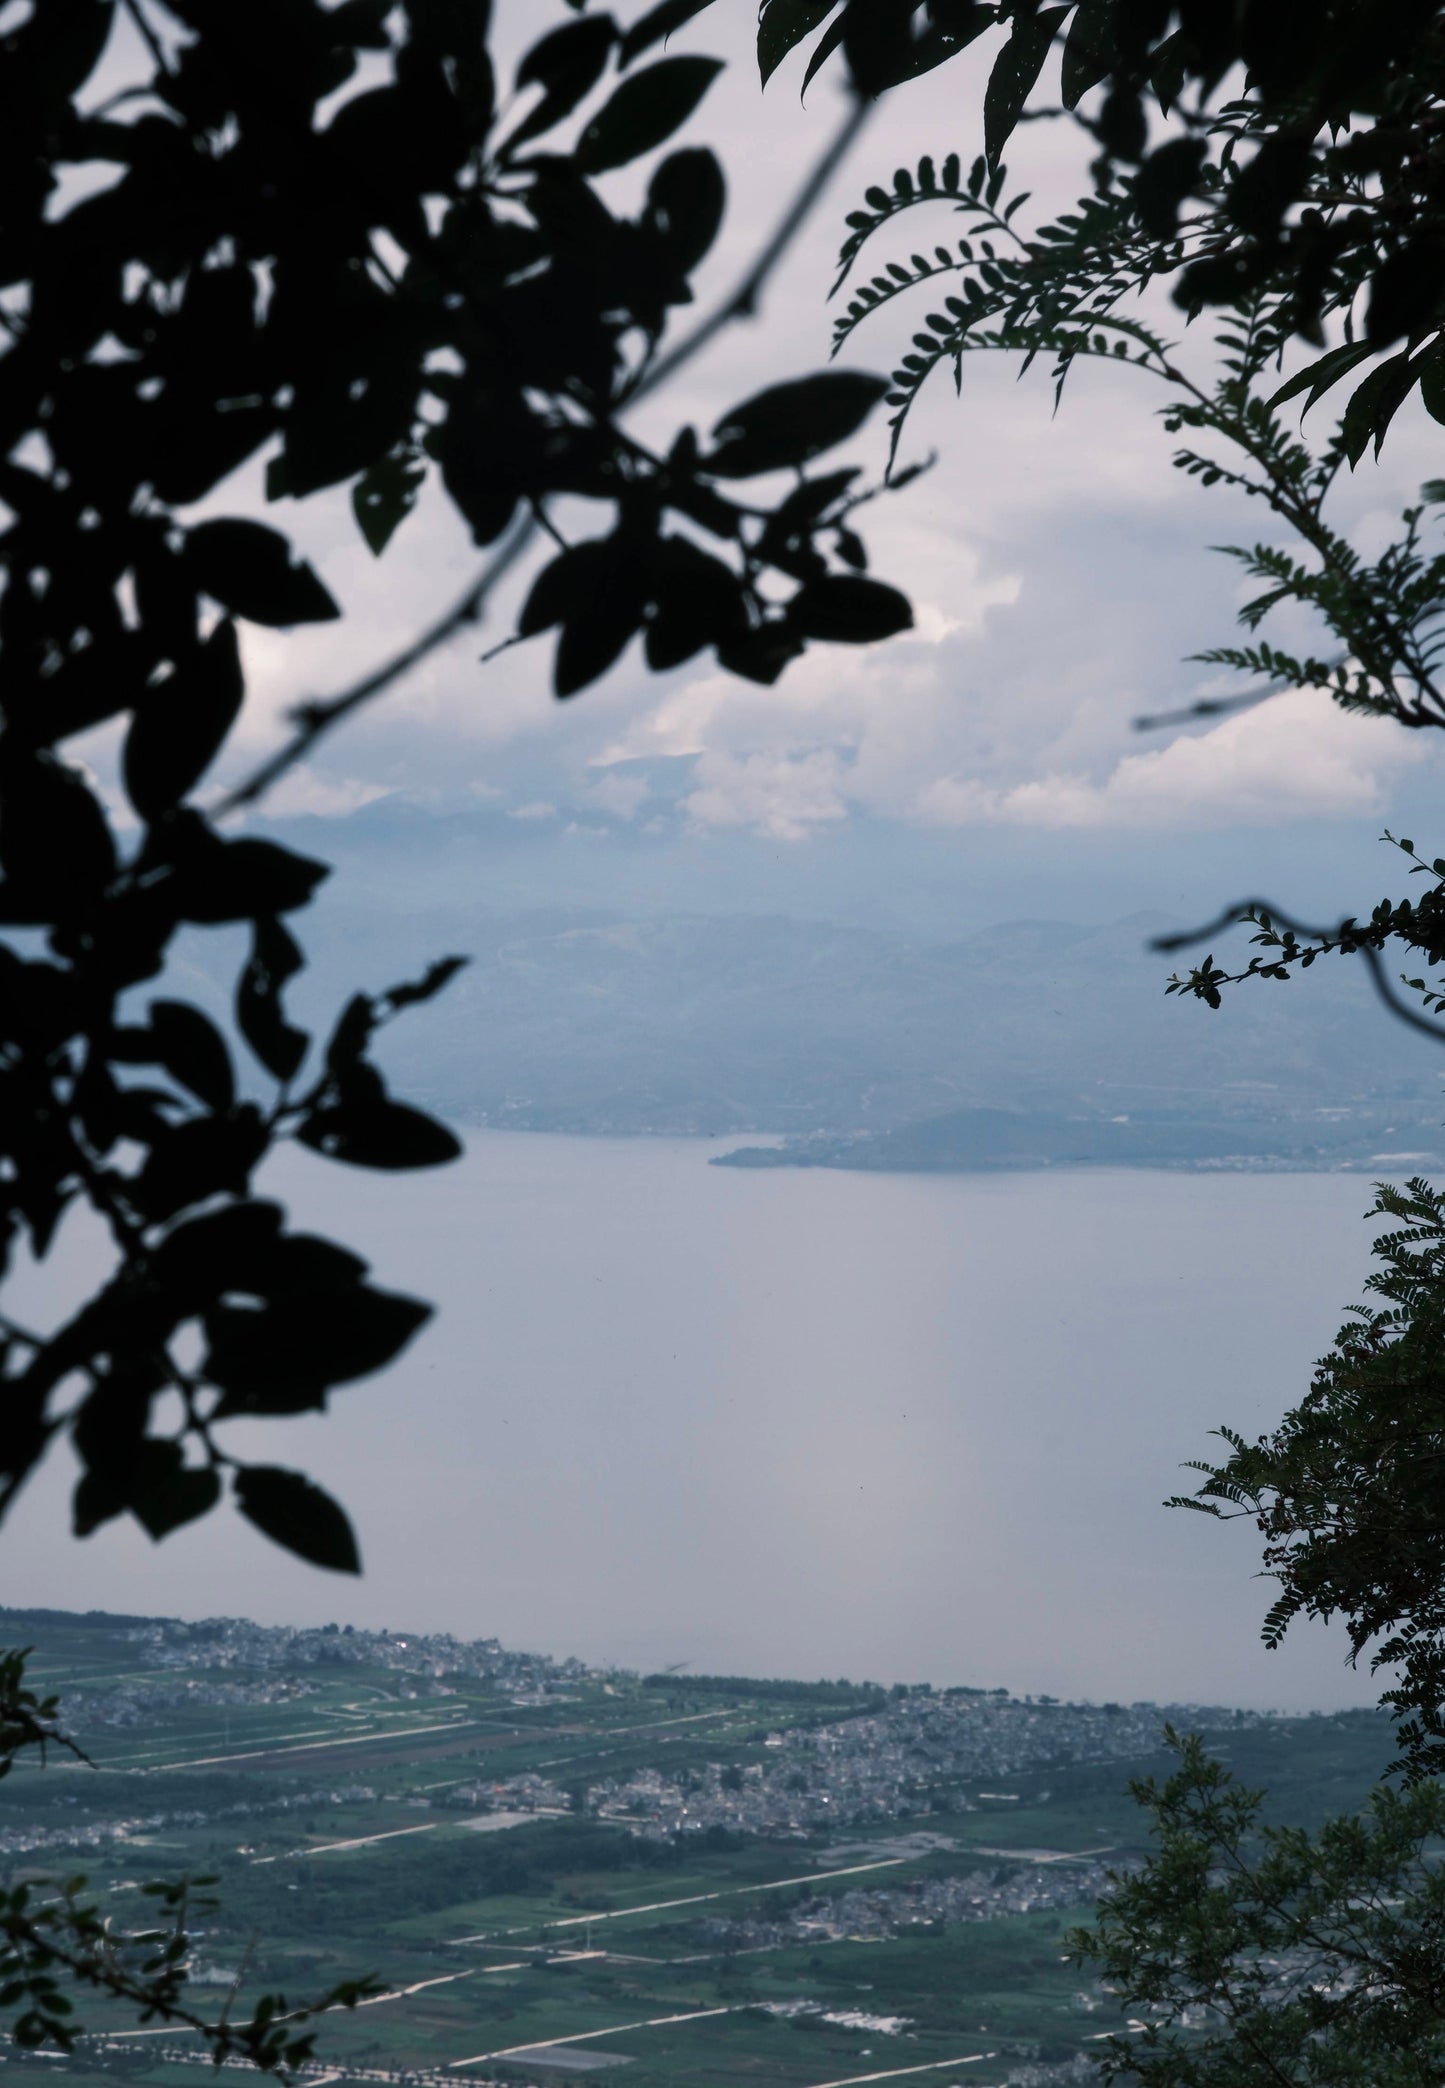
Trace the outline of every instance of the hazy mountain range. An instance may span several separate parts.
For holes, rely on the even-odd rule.
[[[451,949],[472,959],[443,995],[387,1031],[382,1054],[399,1090],[466,1124],[574,1132],[802,1136],[809,1164],[927,1167],[1098,1160],[1190,1165],[1238,1159],[1332,1166],[1445,1144],[1437,1067],[1429,1048],[1384,1017],[1356,966],[1318,965],[1306,982],[1241,986],[1218,1014],[1163,993],[1171,963],[1147,946],[1179,918],[1156,910],[1089,927],[1036,917],[947,932],[955,913],[942,876],[926,891],[924,852],[900,880],[899,921],[859,922],[867,840],[856,840],[831,893],[854,919],[823,918],[830,882],[818,865],[773,876],[782,906],[767,908],[769,851],[726,844],[704,861],[655,837],[620,834],[611,853],[489,813],[444,821],[381,805],[345,822],[288,821],[284,838],[339,862],[317,917],[298,921],[315,961],[293,1001],[318,1024],[356,985],[385,986]],[[858,1134],[888,1134],[863,1150],[850,1142]]]

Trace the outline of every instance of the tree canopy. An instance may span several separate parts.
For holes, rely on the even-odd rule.
[[[802,376],[740,401],[705,435],[683,425],[662,452],[627,430],[625,412],[657,378],[666,332],[720,226],[726,185],[714,153],[694,145],[655,156],[638,214],[617,215],[600,186],[610,172],[661,150],[703,100],[720,62],[659,50],[677,10],[564,16],[520,60],[512,95],[498,96],[482,0],[273,0],[242,18],[222,0],[45,0],[0,36],[0,475],[4,715],[0,759],[0,1250],[46,1254],[68,1209],[87,1202],[107,1226],[117,1263],[107,1284],[56,1331],[0,1324],[0,1512],[63,1433],[80,1455],[76,1532],[129,1512],[156,1538],[231,1495],[261,1532],[317,1564],[355,1570],[359,1554],[344,1512],[297,1472],[235,1463],[222,1442],[231,1417],[301,1413],[397,1356],[429,1311],[372,1283],[365,1263],[336,1244],[296,1232],[251,1183],[270,1148],[288,1138],[343,1164],[391,1170],[444,1164],[460,1150],[450,1130],[389,1094],[369,1054],[378,1027],[442,989],[462,959],[442,957],[405,985],[352,997],[321,1041],[288,1018],[284,992],[305,961],[292,926],[328,869],[271,841],[223,829],[206,784],[245,699],[239,624],[290,628],[343,613],[281,528],[225,509],[234,473],[264,452],[265,495],[278,508],[348,485],[359,531],[379,555],[435,477],[482,546],[505,558],[537,527],[557,541],[522,606],[519,635],[554,633],[557,696],[583,691],[639,636],[650,669],[671,669],[710,648],[727,671],[770,684],[813,642],[871,643],[910,623],[906,597],[866,573],[858,472],[829,455],[861,427],[886,383],[856,370]],[[230,1035],[164,975],[179,934],[223,927],[247,931]],[[64,751],[77,733],[120,720],[131,832]],[[566,500],[594,519],[568,542],[552,511]],[[165,1392],[180,1395],[179,1430],[156,1418]],[[179,1360],[184,1329],[200,1332],[199,1362]]]
[[[1152,2088],[1422,2088],[1438,2081],[1445,2058],[1445,1998],[1440,1987],[1445,1948],[1445,1876],[1432,1853],[1445,1826],[1445,1789],[1433,1781],[1405,1791],[1381,1787],[1360,1814],[1332,1819],[1316,1831],[1267,1821],[1263,1793],[1243,1786],[1198,1738],[1168,1733],[1179,1765],[1165,1780],[1143,1779],[1132,1786],[1155,1835],[1155,1851],[1141,1867],[1118,1875],[1092,1926],[1074,1933],[1071,1944],[1127,2006],[1128,2026],[1102,2040],[1098,2060],[1105,2079]]]
[[[433,479],[490,559],[440,632],[464,628],[535,531],[554,541],[519,615],[518,638],[553,634],[556,695],[580,694],[636,640],[656,672],[711,652],[724,670],[769,685],[813,642],[874,642],[908,626],[906,597],[870,575],[856,512],[873,490],[832,457],[886,397],[896,451],[923,383],[981,351],[1048,363],[1060,392],[1080,362],[1108,357],[1158,387],[1182,472],[1251,495],[1274,533],[1234,551],[1254,583],[1242,641],[1200,655],[1245,677],[1244,703],[1304,687],[1415,729],[1443,724],[1441,480],[1429,479],[1381,556],[1365,560],[1335,523],[1330,498],[1414,399],[1445,420],[1445,34],[1426,0],[762,0],[758,56],[765,81],[799,47],[873,97],[993,40],[986,86],[962,133],[866,191],[846,228],[836,346],[929,298],[890,380],[843,368],[784,381],[654,448],[628,417],[715,323],[676,337],[726,201],[717,157],[670,141],[703,103],[718,61],[671,41],[711,0],[661,0],[627,23],[571,0],[498,95],[485,0],[266,0],[241,15],[222,0],[21,0],[0,37],[0,654],[0,1253],[46,1254],[77,1204],[105,1224],[115,1259],[106,1284],[57,1330],[0,1321],[0,1513],[62,1435],[80,1454],[76,1530],[128,1513],[157,1538],[230,1496],[259,1530],[314,1563],[354,1570],[359,1554],[345,1512],[298,1472],[233,1459],[225,1423],[306,1412],[399,1354],[428,1316],[336,1243],[296,1232],[253,1178],[278,1141],[379,1170],[442,1165],[459,1150],[449,1129],[389,1094],[370,1053],[379,1028],[444,988],[462,959],[437,957],[408,984],[353,995],[322,1039],[295,1025],[284,995],[305,961],[293,929],[327,867],[221,822],[316,736],[390,683],[438,634],[299,716],[293,744],[224,800],[209,785],[246,696],[238,627],[334,621],[343,610],[281,528],[227,508],[233,474],[260,462],[275,512],[344,485],[363,539],[380,557]],[[1397,1663],[1402,1764],[1416,1783],[1313,1838],[1263,1829],[1257,1800],[1186,1741],[1177,1777],[1143,1789],[1159,1848],[1079,1943],[1150,2020],[1102,2055],[1115,2077],[1167,2082],[1424,2083],[1441,2062],[1439,1784],[1445,1737],[1445,1554],[1437,1484],[1445,1207],[1420,1181],[1382,1195],[1381,1304],[1347,1326],[1304,1401],[1257,1445],[1233,1433],[1194,1505],[1253,1516],[1282,1589],[1267,1634],[1306,1614],[1342,1616],[1355,1649]],[[304,2015],[274,2001],[236,2028],[186,2015],[187,1887],[158,1887],[159,1923],[119,1949],[79,1889],[0,1904],[0,1962],[22,2042],[68,2042],[61,1970],[268,2067],[305,2055]],[[1210,935],[1246,920],[1260,953],[1233,972],[1209,956],[1171,984],[1216,1009],[1238,981],[1284,983],[1328,954],[1360,957],[1397,1014],[1438,1037],[1445,988],[1386,959],[1445,966],[1445,861],[1401,841],[1425,891],[1314,930],[1260,901],[1228,909]],[[1002,158],[1020,123],[1052,112],[1083,125],[1097,148],[1091,189],[1071,214],[1031,223]],[[183,933],[223,927],[245,935],[229,1027],[173,986],[167,966]],[[0,1665],[0,1769],[59,1734],[13,1657]],[[67,742],[108,722],[122,735],[123,816],[67,754]],[[890,244],[937,209],[962,217],[962,237],[896,258]],[[1319,647],[1285,652],[1259,630],[1285,604],[1313,617]],[[654,154],[636,215],[613,210],[606,177]],[[1336,426],[1307,438],[1300,416],[1349,381]],[[1176,332],[1142,299],[1160,285],[1174,297]]]
[[[1255,0],[921,0],[763,0],[757,49],[764,79],[789,51],[813,35],[808,78],[838,51],[860,93],[877,94],[950,61],[987,36],[995,46],[982,105],[982,147],[992,168],[1024,117],[1069,112],[1098,141],[1102,167],[1131,170],[1121,216],[1156,241],[1155,272],[1176,277],[1175,296],[1184,309],[1235,303],[1269,285],[1279,291],[1289,330],[1322,344],[1329,319],[1363,317],[1354,362],[1404,339],[1385,392],[1427,384],[1438,402],[1444,394],[1440,329],[1445,317],[1445,160],[1439,119],[1445,64],[1441,9],[1431,0],[1322,0],[1314,6]],[[1061,105],[1043,100],[1057,79]],[[1319,368],[1338,378],[1351,362]]]
[[[1176,467],[1205,488],[1225,486],[1257,503],[1261,536],[1228,549],[1253,585],[1240,613],[1244,637],[1196,655],[1241,677],[1239,696],[1208,697],[1162,723],[1188,722],[1296,688],[1413,730],[1445,726],[1443,481],[1430,476],[1379,555],[1364,557],[1336,518],[1341,482],[1379,450],[1411,397],[1445,421],[1440,180],[1442,19],[1436,7],[1157,6],[1122,0],[1068,7],[805,7],[769,0],[775,34],[794,43],[827,21],[811,64],[840,48],[863,89],[897,88],[991,29],[1004,31],[984,95],[982,151],[970,160],[953,138],[866,190],[840,252],[838,346],[905,318],[912,331],[889,391],[895,457],[923,386],[947,370],[963,394],[969,357],[982,352],[1048,367],[1059,401],[1086,362],[1119,363],[1158,396]],[[1352,1657],[1384,1670],[1405,1792],[1382,1786],[1367,1816],[1335,1820],[1317,1835],[1266,1823],[1265,1801],[1187,1737],[1174,1776],[1135,1787],[1154,1836],[1149,1860],[1124,1872],[1075,1947],[1131,2016],[1098,2054],[1108,2079],[1182,2087],[1430,2083],[1445,2066],[1439,1776],[1445,1764],[1445,1515],[1441,1499],[1440,1353],[1445,1290],[1445,1202],[1420,1179],[1377,1192],[1379,1268],[1306,1394],[1256,1443],[1225,1424],[1226,1460],[1196,1462],[1204,1485],[1172,1504],[1255,1522],[1278,1593],[1262,1626],[1270,1647],[1301,1617],[1342,1622]],[[1361,960],[1391,1013],[1435,1042],[1445,1035],[1444,858],[1387,834],[1423,887],[1328,925],[1298,922],[1265,898],[1231,904],[1204,930],[1166,940],[1175,949],[1249,928],[1255,953],[1235,966],[1207,954],[1165,988],[1217,1011],[1238,984],[1272,991],[1331,955]],[[1099,142],[1091,188],[1072,210],[1039,222],[1000,157],[1058,44],[1063,101]],[[1283,649],[1262,628],[1285,608],[1310,638]],[[1339,386],[1336,421],[1304,420]],[[1179,324],[1161,319],[1160,286],[1170,288]]]

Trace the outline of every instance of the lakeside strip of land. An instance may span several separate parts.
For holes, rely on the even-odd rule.
[[[712,1165],[739,1168],[799,1167],[882,1172],[958,1172],[1021,1171],[1059,1167],[1129,1167],[1205,1172],[1427,1172],[1445,1166],[1445,1133],[1437,1123],[1407,1119],[1382,1124],[1373,1111],[1363,1121],[1341,1110],[1283,1117],[1068,1114],[971,1107],[891,1130],[857,1134],[796,1136],[765,1145],[738,1147],[713,1159]]]

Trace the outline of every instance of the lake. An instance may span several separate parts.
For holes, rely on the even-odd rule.
[[[1312,1626],[1274,1656],[1257,1645],[1269,1585],[1258,1580],[1256,1533],[1160,1507],[1221,1421],[1258,1433],[1301,1391],[1367,1272],[1369,1183],[1355,1175],[1194,1175],[1126,1170],[926,1177],[708,1168],[702,1142],[479,1133],[460,1164],[429,1176],[382,1178],[289,1155],[267,1180],[296,1215],[372,1256],[378,1280],[437,1300],[441,1315],[390,1374],[334,1394],[331,1418],[233,1429],[237,1452],[307,1468],[353,1510],[367,1569],[359,1584],[290,1563],[228,1512],[157,1547],[128,1525],[69,1540],[60,1460],[17,1509],[3,1537],[5,1602],[440,1630],[635,1667],[966,1683],[1067,1696],[1331,1707],[1373,1699],[1336,1635]],[[30,1282],[15,1311],[53,1308],[85,1250],[75,1243],[69,1268]]]

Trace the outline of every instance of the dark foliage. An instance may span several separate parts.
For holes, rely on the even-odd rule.
[[[1263,1793],[1243,1787],[1198,1736],[1180,1740],[1169,1731],[1179,1765],[1163,1782],[1144,1778],[1130,1787],[1151,1818],[1156,1850],[1144,1866],[1117,1874],[1093,1927],[1073,1933],[1069,1943],[1134,2015],[1127,2030],[1106,2038],[1096,2054],[1104,2079],[1160,2088],[1434,2088],[1445,2066],[1445,1876],[1434,1853],[1445,1824],[1445,1791],[1437,1784],[1375,1791],[1366,1810],[1330,1821],[1318,1832],[1261,1823]]]
[[[379,1988],[367,1978],[345,1982],[315,2001],[296,2007],[279,1994],[263,1994],[248,2015],[206,2016],[191,2003],[190,1982],[195,1959],[196,1920],[209,1921],[217,1903],[206,1894],[213,1877],[147,1883],[139,1887],[146,1907],[136,1926],[120,1926],[88,1893],[84,1876],[61,1879],[33,1877],[0,1891],[0,2012],[9,2017],[9,2039],[22,2050],[46,2048],[70,2055],[85,2032],[75,2006],[81,1993],[121,2002],[143,2023],[194,2031],[214,2065],[243,2063],[284,2076],[310,2058],[315,2043],[314,2018],[337,2007],[349,2008]],[[27,1751],[42,1761],[53,1746],[81,1753],[57,1726],[57,1699],[42,1699],[26,1682],[26,1652],[0,1651],[0,1780]]]
[[[865,1682],[856,1685],[846,1680],[795,1681],[779,1678],[756,1678],[662,1672],[642,1677],[641,1687],[675,1692],[678,1696],[711,1695],[766,1701],[772,1700],[840,1708],[861,1706],[866,1710],[878,1710],[886,1703],[887,1693],[880,1685]]]
[[[1138,228],[1172,247],[1169,263],[1180,305],[1233,304],[1266,288],[1284,293],[1290,329],[1323,346],[1323,323],[1365,299],[1363,353],[1404,341],[1392,379],[1406,390],[1439,384],[1445,316],[1445,17],[1435,0],[1322,0],[1308,7],[1269,0],[996,0],[763,0],[758,53],[763,76],[817,30],[807,76],[839,51],[860,91],[875,95],[945,63],[991,31],[999,36],[982,108],[984,147],[992,167],[1024,115],[1049,112],[1055,79],[1064,105],[1097,139],[1103,164],[1136,169],[1128,206]]]
[[[1134,0],[1085,0],[1078,7],[997,9],[1013,23],[983,100],[983,153],[922,159],[872,187],[849,217],[837,288],[850,284],[836,339],[926,296],[890,389],[895,453],[923,384],[947,366],[960,389],[972,352],[1048,360],[1059,397],[1079,360],[1123,362],[1162,388],[1176,467],[1198,482],[1249,494],[1287,534],[1228,549],[1254,584],[1239,613],[1245,640],[1196,655],[1242,676],[1244,690],[1147,723],[1184,724],[1298,689],[1415,730],[1445,726],[1445,558],[1438,545],[1445,482],[1432,477],[1379,557],[1363,557],[1331,518],[1338,482],[1379,447],[1411,394],[1445,422],[1441,241],[1442,36],[1436,7],[1137,6]],[[1445,1404],[1445,1199],[1419,1180],[1379,1192],[1378,1210],[1400,1226],[1380,1241],[1375,1306],[1346,1327],[1305,1398],[1256,1444],[1222,1429],[1231,1454],[1183,1506],[1255,1520],[1280,1591],[1264,1626],[1271,1647],[1299,1615],[1342,1621],[1354,1656],[1392,1671],[1385,1693],[1409,1790],[1377,1792],[1368,1815],[1333,1820],[1316,1836],[1259,1827],[1259,1802],[1191,1740],[1175,1777],[1135,1791],[1154,1819],[1149,1861],[1117,1882],[1095,1928],[1076,1940],[1134,2019],[1097,2053],[1108,2078],[1182,2088],[1434,2083],[1445,2061],[1441,1870],[1429,1846],[1442,1829],[1439,1775],[1445,1768]],[[1249,923],[1257,952],[1232,970],[1208,955],[1167,987],[1220,1009],[1224,988],[1245,980],[1283,984],[1331,954],[1360,959],[1392,1013],[1436,1041],[1445,1015],[1445,864],[1400,841],[1423,891],[1316,928],[1259,901],[1232,908],[1174,949]],[[1051,222],[1031,225],[998,156],[1060,34],[1065,103],[1100,87],[1090,122],[1102,146],[1091,193]],[[1201,371],[1198,333],[1170,340],[1141,294],[1166,281],[1187,313],[1222,305]],[[876,234],[932,218],[929,243],[861,276]],[[1336,427],[1312,443],[1298,421],[1347,379],[1352,389]],[[1259,634],[1266,618],[1288,606],[1308,638],[1287,652]],[[815,16],[880,29],[886,7],[852,0]],[[1325,351],[1289,371],[1298,334]],[[770,0],[774,23],[802,21],[788,0]],[[939,212],[952,214],[956,236],[934,245]]]
[[[527,598],[520,633],[557,632],[556,693],[585,689],[640,635],[650,667],[672,667],[710,648],[731,672],[771,683],[813,638],[866,642],[907,625],[904,597],[858,572],[855,472],[803,469],[858,429],[885,385],[855,372],[805,378],[742,403],[704,440],[688,427],[659,455],[621,427],[722,218],[724,178],[711,152],[690,146],[660,158],[635,218],[616,215],[594,180],[663,146],[704,97],[718,62],[660,47],[692,9],[664,4],[623,30],[608,14],[565,15],[526,55],[503,111],[494,86],[485,0],[276,0],[242,11],[222,0],[49,0],[13,11],[0,42],[0,638],[4,669],[0,775],[0,1118],[0,1264],[18,1246],[42,1257],[77,1200],[100,1213],[117,1251],[113,1278],[57,1333],[0,1322],[0,1513],[63,1431],[81,1456],[77,1532],[128,1511],[156,1538],[208,1511],[229,1474],[240,1510],[267,1536],[314,1563],[355,1571],[358,1551],[344,1513],[300,1473],[235,1465],[216,1435],[228,1417],[304,1413],[400,1353],[429,1309],[374,1285],[357,1256],[289,1228],[251,1184],[278,1139],[369,1169],[437,1166],[460,1150],[449,1130],[390,1095],[368,1054],[377,1027],[442,988],[462,960],[446,958],[413,984],[352,998],[328,1039],[313,1040],[287,1017],[284,992],[304,962],[290,925],[327,868],[261,838],[222,832],[197,802],[245,697],[238,621],[282,628],[339,617],[341,606],[280,530],[248,516],[190,512],[263,454],[268,498],[283,505],[345,483],[365,542],[380,554],[434,477],[486,547],[563,496],[591,504],[597,533],[560,549]],[[240,928],[250,935],[230,1034],[185,999],[147,996],[182,929]],[[130,840],[63,748],[78,732],[123,722],[122,781],[140,831]],[[129,85],[105,95],[96,69],[120,30],[143,56]],[[772,501],[735,485],[775,471],[788,476]],[[164,1425],[165,1394],[180,1395],[180,1428]]]
[[[1264,1622],[1265,1643],[1276,1646],[1297,1616],[1343,1619],[1355,1657],[1369,1651],[1372,1667],[1398,1670],[1382,1701],[1396,1711],[1401,1766],[1412,1779],[1445,1772],[1445,1522],[1440,1507],[1445,1458],[1445,1196],[1417,1178],[1402,1190],[1382,1186],[1373,1209],[1395,1223],[1374,1245],[1381,1267],[1367,1279],[1373,1305],[1355,1310],[1317,1370],[1311,1390],[1272,1432],[1251,1443],[1231,1429],[1220,1430],[1232,1453],[1223,1464],[1193,1463],[1206,1478],[1197,1495],[1174,1502],[1221,1517],[1248,1516],[1265,1539],[1265,1566],[1282,1590]]]
[[[1279,360],[1290,339],[1292,290],[1280,280],[1252,289],[1213,329],[1214,366],[1196,374],[1189,341],[1170,341],[1140,315],[1137,295],[1174,267],[1183,241],[1163,241],[1137,218],[1138,184],[1103,175],[1097,190],[1054,221],[1027,228],[1023,196],[1010,197],[1005,168],[951,157],[900,171],[852,214],[839,282],[854,274],[875,237],[905,213],[939,205],[964,218],[965,236],[857,281],[838,327],[839,340],[925,287],[939,308],[927,313],[892,376],[895,446],[925,381],[947,364],[961,386],[968,354],[1011,353],[1025,366],[1047,356],[1059,396],[1078,361],[1120,360],[1166,389],[1165,428],[1188,438],[1173,462],[1204,487],[1224,484],[1253,496],[1291,536],[1229,551],[1257,587],[1240,609],[1246,642],[1203,650],[1201,661],[1235,670],[1247,683],[1243,697],[1203,700],[1187,716],[1200,717],[1291,690],[1326,692],[1339,705],[1417,730],[1444,726],[1445,558],[1438,545],[1442,481],[1430,480],[1379,557],[1364,558],[1332,521],[1330,504],[1341,476],[1380,443],[1406,392],[1378,357],[1332,432],[1312,446],[1290,421],[1372,353],[1370,343],[1347,344],[1282,383]],[[1209,1474],[1206,1494],[1256,1516],[1283,1591],[1266,1628],[1272,1644],[1298,1613],[1342,1618],[1355,1650],[1401,1672],[1385,1699],[1397,1716],[1402,1763],[1412,1775],[1445,1769],[1445,1520],[1438,1501],[1442,1435],[1437,1361],[1445,1320],[1445,1262],[1438,1251],[1439,1200],[1418,1181],[1405,1193],[1383,1190],[1379,1207],[1415,1228],[1380,1243],[1389,1267],[1371,1281],[1390,1306],[1344,1335],[1305,1401],[1257,1446],[1230,1434],[1234,1458]],[[1228,986],[1286,983],[1330,955],[1359,959],[1392,1013],[1436,1041],[1445,1033],[1445,858],[1427,859],[1408,838],[1397,843],[1423,888],[1329,927],[1308,927],[1260,901],[1230,907],[1208,928],[1157,945],[1170,950],[1248,922],[1257,952],[1231,970],[1211,953],[1166,984],[1219,1010]],[[1287,604],[1312,622],[1319,640],[1288,653],[1259,635],[1265,620]],[[1445,411],[1427,386],[1426,407]]]

